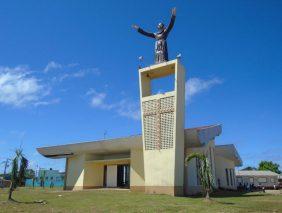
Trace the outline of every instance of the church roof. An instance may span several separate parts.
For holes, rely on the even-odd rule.
[[[142,135],[135,135],[133,136],[110,139],[106,139],[94,141],[86,142],[75,143],[62,145],[43,147],[37,148],[37,151],[44,156],[50,158],[62,158],[82,153],[103,154],[111,154],[125,152],[129,152],[133,148],[142,148]],[[211,126],[206,126],[184,129],[185,139],[185,146],[188,147],[202,146],[212,140],[221,133],[221,125],[209,125]]]
[[[188,147],[198,147],[202,146],[206,144],[210,141],[215,139],[215,137],[220,135],[222,131],[222,127],[219,123],[215,125],[203,126],[185,129],[185,146]]]
[[[222,156],[223,157],[227,159],[229,159],[235,162],[235,166],[242,166],[242,160],[238,152],[237,151],[236,147],[232,144],[228,144],[226,145],[216,145],[215,147],[215,151],[216,155]]]
[[[62,158],[77,154],[83,153],[104,154],[106,153],[111,154],[123,152],[129,152],[131,148],[136,147],[136,148],[140,147],[141,149],[142,145],[141,137],[140,135],[137,135],[133,136],[120,138],[99,140],[87,142],[74,143],[70,144],[54,146],[44,147],[37,148],[37,151],[41,154],[46,157],[53,158]]]

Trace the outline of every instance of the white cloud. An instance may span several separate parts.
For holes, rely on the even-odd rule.
[[[136,102],[131,101],[127,99],[122,99],[121,101],[114,103],[110,104],[106,103],[106,99],[107,95],[106,93],[99,93],[92,89],[85,94],[91,96],[90,104],[93,108],[97,108],[105,110],[112,110],[118,114],[120,116],[130,118],[135,120],[139,120],[140,118],[140,108],[138,103]]]
[[[91,96],[91,98],[90,105],[95,108],[105,109],[109,109],[113,108],[113,105],[105,103],[106,95],[107,97],[106,93],[101,93],[97,92],[93,89],[91,89],[85,94]]]
[[[13,68],[7,67],[0,67],[0,103],[7,105],[11,105],[16,107],[20,107],[36,103],[42,99],[42,98],[48,94],[48,89],[44,86],[42,84],[37,78],[30,76],[30,74],[27,67],[18,66]]]
[[[87,95],[90,95],[91,97],[90,105],[95,108],[98,108],[106,110],[114,110],[118,115],[136,120],[140,120],[140,106],[138,102],[134,102],[127,99],[122,99],[121,101],[114,103],[108,104],[106,101],[107,94],[103,92],[101,93],[96,92],[96,91],[92,89],[87,92]],[[186,100],[189,100],[194,96],[210,89],[213,87],[222,83],[222,80],[215,78],[206,80],[198,78],[191,78],[186,82],[185,86],[186,94]],[[161,94],[162,91],[157,92]]]
[[[192,97],[198,94],[208,90],[215,86],[223,83],[222,79],[214,78],[206,80],[199,78],[191,78],[187,80],[185,84],[186,100],[190,101]]]
[[[66,66],[70,67],[74,67],[79,66],[79,63],[71,63]]]
[[[105,98],[106,98],[106,94],[104,93],[100,93],[96,94],[96,95],[92,97],[91,104],[93,107],[102,106],[105,104],[103,103]]]
[[[55,98],[47,101],[41,101],[34,103],[34,106],[45,106],[53,104],[57,104],[60,103],[61,99],[59,98]]]
[[[46,66],[44,69],[44,72],[47,72],[51,70],[63,68],[61,67],[64,67],[60,64],[56,62],[52,61],[50,61]]]
[[[140,112],[140,107],[138,103],[137,102],[133,102],[126,99],[122,99],[117,105],[116,109],[117,113],[121,116],[130,118],[136,120],[140,120],[141,113]]]
[[[53,81],[57,81],[61,82],[67,79],[76,78],[82,78],[89,74],[100,75],[100,72],[98,68],[91,68],[87,69],[82,69],[75,72],[64,73],[64,74],[58,77],[54,77],[53,80]]]
[[[37,71],[31,71],[28,66],[18,66],[14,67],[0,66],[0,104],[13,106],[15,107],[36,106],[44,106],[52,104],[60,103],[60,98],[55,98],[47,100],[47,95],[50,95],[51,90],[54,85],[53,82],[60,82],[66,79],[78,78],[82,78],[90,74],[97,75],[101,74],[98,68],[92,68],[80,69],[78,63],[69,64],[65,65],[58,63],[54,61],[50,61],[43,70]],[[48,72],[55,69],[61,69],[60,72]],[[39,76],[44,72],[44,78],[40,79]]]

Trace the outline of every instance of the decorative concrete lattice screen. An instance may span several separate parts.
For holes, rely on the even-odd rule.
[[[142,103],[143,111],[144,130],[145,144],[145,149],[147,150],[162,149],[166,149],[173,148],[173,144],[174,120],[174,96],[166,97],[154,100],[146,101]]]

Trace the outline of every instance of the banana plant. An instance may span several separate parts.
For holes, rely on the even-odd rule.
[[[210,199],[210,194],[212,191],[214,187],[214,182],[209,160],[204,154],[200,153],[193,153],[185,157],[185,165],[187,166],[189,161],[190,162],[193,159],[198,159],[199,163],[198,176],[199,174],[200,181],[203,188],[204,195],[206,199]]]
[[[16,149],[15,152],[15,156],[12,160],[11,180],[11,184],[10,186],[8,200],[12,200],[13,202],[12,194],[15,189],[22,184],[23,180],[24,181],[26,170],[28,166],[28,161],[24,156],[22,150],[23,149]]]

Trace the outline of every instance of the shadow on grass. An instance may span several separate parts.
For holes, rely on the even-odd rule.
[[[43,200],[31,201],[28,202],[24,201],[18,201],[12,198],[8,200],[8,202],[12,202],[20,204],[45,204],[43,205],[47,204],[47,202]]]
[[[213,200],[213,198],[224,198],[241,197],[258,197],[265,196],[267,195],[262,193],[256,192],[258,193],[251,194],[248,192],[230,191],[216,191],[211,194],[211,200],[212,200],[219,203],[226,204],[234,204],[232,203],[217,201]],[[188,197],[192,198],[204,198],[202,194],[199,194],[190,196]]]
[[[219,191],[212,193],[212,197],[217,198],[235,197],[259,197],[264,196],[267,194],[259,193],[254,193],[250,194],[250,192],[246,192],[230,191]]]
[[[220,204],[229,205],[233,205],[236,203],[228,202],[220,201],[212,199],[215,197],[210,197],[210,199],[206,199],[205,197],[201,196],[193,196],[190,198],[202,198],[204,203],[209,204]]]

